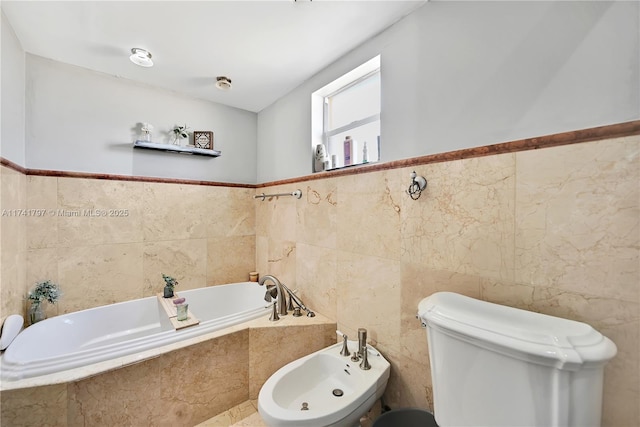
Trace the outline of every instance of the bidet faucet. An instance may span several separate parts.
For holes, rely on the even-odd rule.
[[[359,328],[358,331],[359,350],[358,351],[359,355],[362,360],[359,365],[360,369],[369,370],[371,366],[368,361],[368,353],[366,340],[367,338],[367,330],[364,328]]]
[[[366,344],[367,337],[367,330],[364,328],[359,328],[358,331],[358,354],[361,358],[364,357],[364,354],[366,351],[367,342]]]
[[[275,285],[276,295],[275,297],[279,315],[287,315],[286,296],[286,292],[283,287],[282,283],[273,275],[267,275],[260,277],[258,284],[261,286],[268,280],[271,280]],[[269,288],[267,288],[267,292],[264,298],[269,302],[272,295]]]

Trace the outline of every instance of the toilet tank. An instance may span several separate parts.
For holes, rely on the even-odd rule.
[[[461,426],[538,426],[542,427],[565,426],[600,426],[604,366],[617,352],[615,344],[587,324],[491,303],[448,292],[438,292],[419,302],[418,315],[426,327],[430,358],[435,418],[440,427]]]

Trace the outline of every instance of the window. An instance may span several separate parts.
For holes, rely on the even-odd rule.
[[[319,90],[312,95],[313,133],[311,150],[315,153],[316,144],[323,143],[327,153],[328,170],[352,165],[378,161],[380,157],[380,121],[381,101],[380,78],[380,57],[378,56]],[[344,144],[348,137],[349,142]]]

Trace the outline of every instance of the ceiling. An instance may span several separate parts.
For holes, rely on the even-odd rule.
[[[330,1],[326,0],[196,1],[13,1],[2,0],[1,7],[26,52],[44,57],[163,88],[190,96],[255,112],[262,110],[343,55],[421,6],[425,0],[401,1]],[[140,67],[129,61],[130,50],[136,46],[152,52],[154,64],[152,68]],[[216,76],[228,76],[234,85],[231,91],[222,91],[215,88]]]

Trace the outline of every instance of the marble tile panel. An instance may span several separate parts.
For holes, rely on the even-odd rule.
[[[0,194],[1,209],[15,209],[24,208],[26,205],[25,193],[26,189],[26,178],[24,174],[4,166],[0,166],[0,183],[2,192]]]
[[[384,355],[391,364],[391,371],[389,380],[383,397],[385,404],[393,408],[409,407],[426,409],[432,412],[433,402],[430,367],[428,358],[420,361],[416,361],[399,353],[387,352]]]
[[[337,255],[335,250],[329,248],[318,246],[298,243],[296,247],[296,286],[303,301],[311,310],[319,312],[332,319],[337,319],[337,294],[336,290],[337,276]]]
[[[68,425],[73,426],[135,426],[167,425],[160,409],[168,403],[160,397],[162,384],[160,374],[161,368],[160,359],[156,358],[108,372],[69,384],[68,393]]]
[[[311,181],[302,188],[303,194],[302,198],[297,205],[297,213],[296,234],[297,242],[317,246],[329,248],[336,248],[337,222],[337,184],[335,179],[321,180]]]
[[[58,207],[58,179],[55,177],[27,176],[26,201],[27,209],[33,209],[36,214],[27,218],[27,248],[32,249],[56,247],[58,244],[58,219],[56,214]]]
[[[232,423],[239,422],[252,415],[256,413],[257,409],[256,408],[251,400],[248,400],[234,407],[229,410],[230,416]]]
[[[263,202],[259,199],[254,200],[256,211],[256,233],[260,236],[268,236],[275,239],[292,241],[296,241],[296,226],[298,205],[303,201],[291,196],[284,196],[278,197],[266,198]],[[262,188],[257,188],[255,194],[258,195],[263,193],[268,194],[288,193],[294,191],[298,188],[296,185],[278,186]]]
[[[472,275],[512,280],[514,249],[513,245],[514,175],[514,154],[506,154],[490,157],[474,158],[427,165],[416,169],[416,173],[425,177],[429,184],[419,199],[414,201],[408,195],[402,199],[402,223],[401,232],[403,260],[417,264],[423,264],[437,270],[447,270]],[[413,169],[404,169],[402,177],[408,177]],[[410,180],[405,179],[407,186]]]
[[[420,301],[436,292],[444,291],[453,292],[476,298],[480,297],[482,280],[477,277],[449,271],[434,270],[427,266],[408,263],[403,263],[401,267],[402,286],[401,293],[401,330],[400,339],[402,355],[416,362],[423,363],[429,359],[426,331],[421,325],[421,321],[416,318]]]
[[[638,301],[640,297],[638,283],[640,276],[640,135],[612,140],[606,140],[517,153],[516,260],[516,279],[518,283],[537,285],[612,298]]]
[[[160,395],[164,405],[164,420],[173,426],[192,426],[204,421],[247,400],[248,396],[249,331],[243,330],[163,355],[160,360]]]
[[[269,268],[268,257],[269,243],[269,238],[264,236],[256,235],[256,251],[255,255],[256,271],[261,275],[268,274]]]
[[[250,236],[255,235],[255,230],[256,226],[255,221],[255,204],[257,203],[253,198],[255,189],[228,187],[218,187],[210,186],[206,188],[206,198],[202,201],[208,213],[206,224],[206,233],[207,237]]]
[[[250,400],[248,400],[224,412],[197,425],[196,427],[228,427],[236,423],[244,421],[246,418],[256,414],[256,409]]]
[[[232,283],[249,280],[249,272],[256,270],[255,257],[256,251],[255,236],[230,236],[228,237],[211,237],[207,239],[206,281],[207,285],[215,285],[228,283]]]
[[[252,414],[246,418],[237,422],[232,425],[232,427],[267,427],[267,425],[262,419],[257,411],[256,413]]]
[[[163,273],[175,278],[179,283],[176,291],[206,287],[207,243],[206,239],[192,239],[188,240],[177,240],[143,243],[143,271],[144,277],[143,296],[152,296],[163,291],[165,283],[162,277]]]
[[[259,268],[259,272],[261,276],[268,274],[276,276],[282,282],[291,288],[296,287],[296,243],[291,241],[283,241],[269,238],[267,242],[267,251],[266,264],[264,259],[259,259],[259,265],[264,266]]]
[[[196,427],[228,427],[232,425],[231,416],[229,411],[226,411],[214,417],[204,421],[196,425]]]
[[[337,307],[337,316],[339,323],[355,331],[361,327],[368,329],[368,337],[382,351],[390,350],[398,351],[400,344],[401,313],[400,262],[394,260],[339,251],[337,255],[337,281],[336,285]]]
[[[210,195],[209,187],[196,185],[155,183],[144,183],[142,196],[143,214],[143,221],[142,228],[145,241],[156,241],[207,238],[208,228],[212,221],[206,200]]]
[[[26,260],[28,267],[26,274],[28,288],[24,296],[26,298],[27,292],[33,288],[39,281],[50,280],[59,284],[58,275],[58,264],[59,258],[58,253],[58,249],[54,248],[44,248],[40,249],[31,249],[27,251]],[[48,318],[59,314],[59,303],[54,304],[44,303],[43,306]],[[66,287],[61,286],[62,297],[60,301],[66,297]],[[25,300],[25,307],[28,308],[28,304]]]
[[[49,385],[48,386],[4,391],[0,392],[1,406],[0,425],[5,426],[39,426],[62,427],[67,426],[67,384]]]
[[[335,323],[327,324],[299,325],[289,325],[285,327],[271,326],[250,328],[249,333],[249,398],[257,399],[260,389],[267,379],[279,369],[292,361],[326,347],[336,342]]]
[[[143,243],[132,243],[130,244],[115,244],[84,247],[65,248],[60,250],[58,269],[58,278],[60,286],[64,289],[65,295],[59,302],[60,313],[66,313],[108,304],[135,299],[143,297]]]
[[[21,243],[5,243],[0,255],[0,274],[1,278],[0,283],[0,288],[2,292],[0,299],[0,319],[12,314],[20,314],[24,313],[25,303],[24,299],[28,290],[28,284],[26,281],[27,268],[26,261],[26,252],[23,250],[11,250]]]
[[[336,180],[338,196],[337,207],[337,249],[350,252],[396,260],[400,259],[400,238],[401,204],[404,196],[399,172],[394,170],[371,173],[365,177],[358,175],[342,177]]]
[[[3,166],[0,169],[0,207],[4,214],[0,218],[0,287],[2,291],[0,302],[0,319],[10,314],[23,313],[24,297],[27,287],[26,278],[26,246],[27,230],[26,226],[28,218],[23,213],[26,206],[26,180],[25,175]]]
[[[58,202],[56,215],[58,231],[58,245],[64,247],[76,247],[80,245],[89,245],[117,243],[142,242],[142,236],[143,204],[141,195],[143,184],[139,182],[72,178],[57,178]]]

